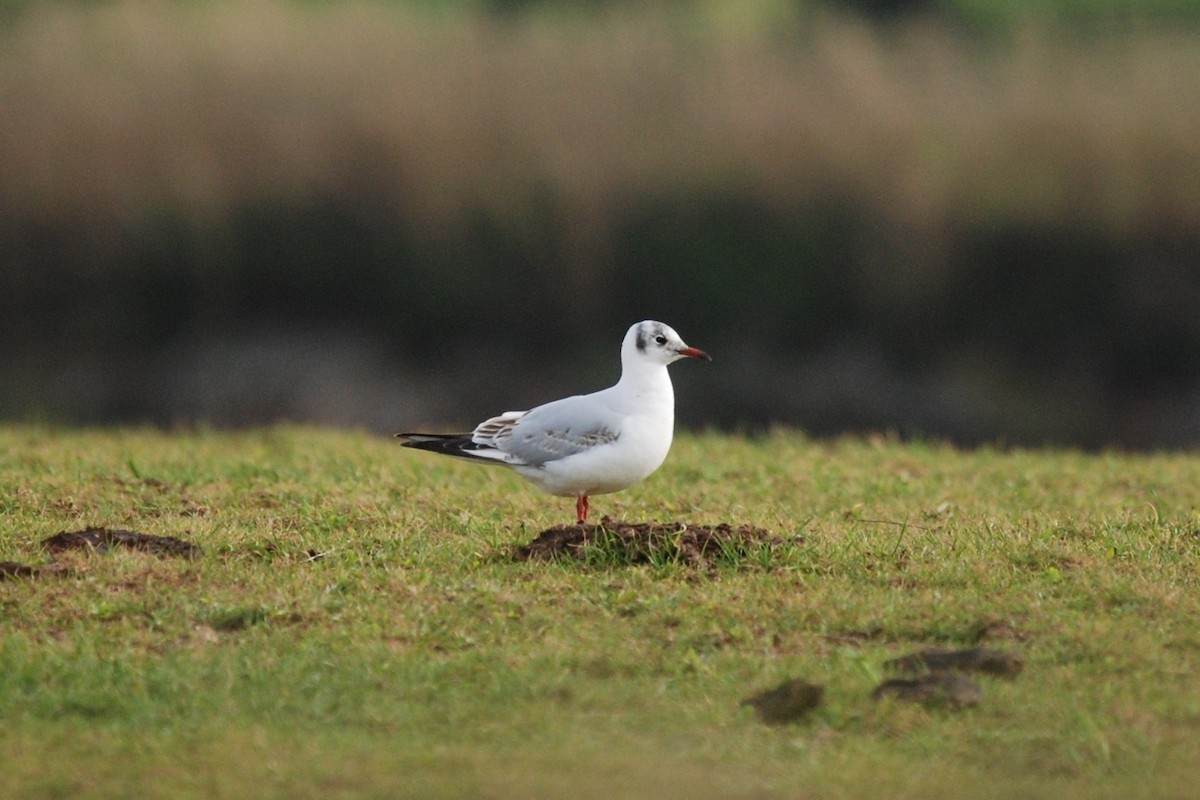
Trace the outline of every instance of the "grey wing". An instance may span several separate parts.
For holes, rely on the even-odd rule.
[[[547,404],[531,410],[514,421],[506,432],[503,449],[527,464],[537,466],[613,443],[619,439],[619,420],[615,414],[593,402],[588,396],[577,396]]]

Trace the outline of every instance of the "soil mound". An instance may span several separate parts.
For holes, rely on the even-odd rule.
[[[32,577],[38,574],[39,568],[35,566],[31,566],[15,562],[6,561],[0,563],[0,580],[23,577]]]
[[[714,526],[694,525],[682,522],[668,523],[629,523],[605,517],[597,524],[580,524],[557,526],[543,531],[530,543],[517,547],[513,554],[515,561],[601,558],[626,563],[680,562],[695,565],[704,565],[724,559],[735,560],[754,552],[783,545],[783,539],[762,528],[724,523]]]
[[[956,672],[932,672],[915,678],[907,679],[898,678],[885,681],[873,691],[872,697],[877,700],[889,697],[904,701],[920,703],[929,706],[959,709],[978,705],[982,699],[982,688],[974,681]]]
[[[904,673],[936,672],[943,671],[977,672],[1009,678],[1017,676],[1023,668],[1024,660],[1019,654],[978,647],[959,650],[951,650],[932,648],[885,662],[884,667],[889,670]]]
[[[192,558],[200,555],[200,548],[196,545],[174,537],[150,535],[126,530],[97,527],[91,527],[77,532],[61,532],[42,541],[42,546],[52,553],[73,549],[93,550],[102,553],[107,552],[114,546],[126,547],[151,553],[156,555]]]
[[[772,689],[760,693],[746,699],[742,704],[753,707],[758,713],[761,720],[768,724],[780,724],[801,720],[814,708],[820,704],[824,691],[823,686],[810,683],[802,679],[791,679]]]

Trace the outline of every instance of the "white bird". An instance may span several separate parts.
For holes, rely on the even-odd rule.
[[[557,496],[575,496],[577,523],[587,522],[590,495],[620,491],[650,476],[665,460],[673,438],[674,394],[667,366],[680,358],[712,360],[703,350],[688,346],[670,326],[653,320],[633,324],[624,337],[621,350],[622,374],[617,384],[597,392],[564,398],[524,411],[509,411],[480,423],[470,434],[399,433],[395,435],[406,440],[403,446],[469,459],[480,463],[506,465],[543,490]]]

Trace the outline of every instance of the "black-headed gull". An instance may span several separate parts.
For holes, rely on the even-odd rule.
[[[620,491],[646,478],[664,462],[673,438],[674,394],[667,366],[680,358],[712,359],[706,352],[687,345],[669,325],[654,321],[642,321],[629,328],[621,348],[622,374],[616,385],[590,394],[568,397],[524,411],[509,411],[480,423],[470,434],[399,433],[405,446],[463,458],[482,463],[506,465],[551,495],[576,497],[577,523],[587,521],[590,495]]]

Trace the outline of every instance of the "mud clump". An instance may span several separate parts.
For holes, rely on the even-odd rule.
[[[199,546],[174,537],[149,535],[126,530],[91,527],[77,532],[61,532],[41,541],[42,548],[50,553],[51,562],[47,564],[31,565],[9,561],[0,562],[0,581],[43,576],[64,576],[74,574],[72,566],[58,562],[57,556],[69,550],[82,550],[99,553],[107,553],[115,547],[124,547],[162,556],[196,558],[202,553]]]
[[[761,692],[744,700],[742,704],[754,708],[763,722],[772,725],[783,724],[800,720],[820,704],[824,691],[823,686],[810,683],[802,679],[791,679],[772,689]]]
[[[74,549],[79,549],[105,553],[115,547],[123,547],[163,556],[190,558],[198,557],[201,552],[199,546],[174,537],[150,535],[126,530],[97,527],[91,527],[82,531],[74,532],[61,532],[42,541],[42,547],[52,553],[57,553]]]
[[[982,687],[965,674],[971,673],[1011,679],[1019,675],[1024,666],[1024,660],[1019,654],[979,647],[956,650],[930,648],[885,662],[883,667],[889,671],[917,675],[911,678],[896,678],[886,681],[876,688],[872,696],[877,700],[889,697],[900,700],[958,709],[978,705],[982,699]]]
[[[47,577],[63,577],[73,575],[74,571],[70,566],[52,562],[48,564],[36,565],[30,565],[17,562],[0,562],[0,581],[12,579]]]
[[[982,689],[976,682],[956,672],[933,672],[911,679],[893,679],[886,681],[876,688],[871,697],[876,700],[891,698],[903,701],[920,703],[927,706],[959,709],[976,706],[981,702],[983,694]]]
[[[1015,678],[1024,668],[1024,660],[1019,654],[979,647],[958,650],[950,650],[935,648],[928,649],[886,662],[883,666],[890,671],[908,673],[952,671],[981,673],[1007,678]]]
[[[511,555],[514,561],[575,559],[581,561],[598,560],[632,564],[677,562],[702,567],[723,560],[736,560],[757,552],[783,546],[784,539],[764,529],[751,526],[736,526],[725,522],[715,526],[694,525],[682,522],[670,523],[628,523],[605,517],[597,524],[579,524],[558,526],[542,531],[532,542],[517,547]]]
[[[22,564],[17,562],[6,561],[0,563],[0,580],[15,578],[35,577],[40,571],[39,567]]]

